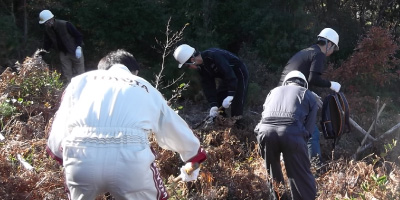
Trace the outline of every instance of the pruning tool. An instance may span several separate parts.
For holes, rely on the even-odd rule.
[[[196,129],[200,127],[201,125],[206,124],[206,126],[212,123],[215,117],[208,115],[207,117],[194,127],[191,129]],[[218,108],[218,113],[222,113],[223,111],[223,106],[222,106]]]

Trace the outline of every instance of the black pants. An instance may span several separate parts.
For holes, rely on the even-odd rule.
[[[261,154],[265,161],[267,172],[271,176],[273,181],[275,181],[279,184],[284,182],[284,179],[280,163],[280,153],[284,154],[283,155],[285,166],[293,200],[312,200],[316,198],[316,183],[310,169],[311,165],[309,159],[305,134],[302,129],[295,126],[290,127],[282,126],[266,125],[260,125],[257,137],[261,152]],[[270,183],[271,187],[274,184]]]
[[[247,96],[248,82],[248,77],[249,77],[247,68],[245,65],[241,65],[235,72],[236,76],[238,80],[236,92],[231,104],[231,117],[243,115],[243,111],[245,102]],[[227,97],[228,90],[226,85],[222,84],[218,87],[217,92],[217,96],[219,105],[222,105],[223,100]]]

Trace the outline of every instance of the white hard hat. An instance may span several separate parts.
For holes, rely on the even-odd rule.
[[[290,72],[285,76],[283,83],[283,85],[287,85],[287,83],[286,83],[289,79],[294,78],[298,78],[302,79],[305,83],[305,88],[309,89],[308,88],[308,84],[307,80],[304,75],[304,74],[299,71],[295,70],[294,70]]]
[[[195,50],[194,48],[186,44],[183,44],[176,48],[173,55],[175,59],[179,62],[178,68],[181,68],[184,63],[194,54]]]
[[[40,12],[39,17],[39,24],[43,24],[44,23],[48,20],[54,17],[55,16],[51,13],[52,12],[48,10],[44,10]]]
[[[327,39],[336,45],[336,46],[335,50],[339,50],[339,46],[338,45],[339,41],[339,37],[338,33],[334,30],[330,28],[324,28],[320,33],[318,36],[319,39],[321,37]]]

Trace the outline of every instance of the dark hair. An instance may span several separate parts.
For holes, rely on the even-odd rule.
[[[119,49],[115,51],[112,51],[109,53],[99,61],[97,68],[100,69],[107,70],[112,66],[116,64],[120,64],[124,65],[131,71],[139,70],[139,65],[136,60],[134,56],[130,53],[126,51],[123,49]]]
[[[200,52],[195,50],[191,57],[189,57],[189,59],[184,63],[191,63],[191,59],[192,57],[196,57],[196,56],[200,55]]]
[[[307,85],[307,84],[303,79],[295,77],[291,77],[293,78],[289,78],[286,82],[287,83],[294,83],[302,87],[305,87],[306,89]]]
[[[322,37],[318,37],[317,44],[320,45],[327,45],[329,42],[333,43],[331,41],[327,39]]]
[[[200,55],[200,51],[196,51],[196,49],[193,54],[194,58],[195,57],[199,55]]]

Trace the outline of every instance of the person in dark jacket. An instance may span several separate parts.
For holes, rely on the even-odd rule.
[[[307,141],[314,129],[318,107],[315,97],[308,88],[308,84],[304,75],[300,72],[295,70],[289,73],[283,81],[283,86],[279,86],[270,91],[263,106],[263,111],[261,120],[254,130],[256,135],[260,150],[261,155],[265,161],[265,166],[271,179],[268,178],[271,190],[276,185],[283,184],[284,180],[280,162],[280,154],[282,153],[293,200],[310,200],[316,198],[316,185],[314,177],[310,170],[311,164],[308,158],[307,145]],[[277,194],[272,191],[271,193],[277,200]]]
[[[324,28],[317,37],[317,43],[308,48],[304,49],[300,51],[290,58],[283,71],[280,80],[279,85],[282,85],[283,81],[288,73],[294,70],[297,70],[303,73],[307,80],[311,88],[309,89],[313,90],[312,87],[316,87],[329,88],[336,92],[339,92],[341,85],[337,82],[326,80],[321,77],[325,67],[324,68],[326,57],[332,55],[335,51],[339,50],[338,41],[339,43],[339,36],[336,31],[330,28]],[[313,132],[312,136],[308,142],[308,147],[309,155],[309,159],[318,158],[317,164],[321,164],[322,159],[321,155],[320,144],[320,132],[316,124]],[[319,103],[320,107],[322,106],[322,102],[317,94],[313,93]]]
[[[62,67],[61,66],[62,73],[68,83],[74,75],[75,76],[81,74],[85,72],[84,61],[84,57],[82,51],[83,36],[70,22],[62,20],[55,19],[51,11],[47,10],[42,10],[39,15],[39,24],[45,24],[45,29],[43,45],[43,49],[49,52],[50,48],[52,48],[58,51],[60,60]]]
[[[221,105],[225,108],[229,108],[231,105],[231,117],[243,115],[243,111],[245,100],[247,95],[248,81],[248,71],[246,66],[237,56],[230,52],[219,48],[211,48],[201,52],[197,51],[192,47],[186,44],[181,44],[174,52],[174,57],[179,63],[178,67],[186,66],[192,69],[197,69],[201,77],[201,81],[204,93],[208,101],[211,108],[210,111],[210,116],[214,117],[218,115],[218,109]],[[217,88],[216,81],[217,78],[222,79],[222,82]]]

